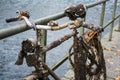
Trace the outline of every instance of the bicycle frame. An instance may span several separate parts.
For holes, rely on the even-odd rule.
[[[91,40],[93,36],[102,31],[104,30],[102,28],[98,28],[94,25],[93,24],[89,24],[85,23],[83,19],[79,18],[78,19],[78,15],[73,17],[76,17],[71,19],[76,19],[69,22],[65,23],[61,25],[37,25],[34,23],[29,21],[28,16],[28,14],[23,15],[20,11],[19,14],[20,14],[18,18],[12,18],[11,21],[15,21],[16,19],[20,20],[24,20],[28,26],[29,27],[33,28],[36,32],[37,39],[35,39],[36,41],[34,42],[30,40],[26,41],[25,40],[25,44],[28,44],[29,46],[29,41],[31,45],[35,43],[35,46],[31,46],[36,50],[33,50],[34,55],[28,55],[28,53],[26,53],[31,51],[30,49],[26,50],[26,47],[24,46],[22,46],[22,50],[21,50],[17,61],[22,60],[20,59],[26,58],[26,59],[28,66],[33,66],[35,67],[35,71],[33,71],[31,75],[27,76],[23,79],[28,80],[32,77],[30,76],[34,76],[31,78],[40,79],[46,80],[49,78],[45,78],[49,75],[47,73],[51,74],[56,80],[60,80],[60,78],[46,65],[43,61],[41,57],[43,54],[49,50],[50,50],[56,47],[65,41],[72,37],[73,37],[73,43],[74,41],[72,48],[73,46],[74,56],[74,60],[77,62],[76,56],[78,56],[78,48],[77,48],[79,40],[77,35],[79,32],[78,33],[77,28],[81,27],[81,26],[85,28],[90,29],[96,32],[95,33],[95,34],[92,34],[91,36],[87,36],[89,37],[88,41],[90,41]],[[72,33],[68,34],[61,38],[55,41],[48,45],[44,46],[42,45],[41,41],[40,37],[41,39],[41,30],[52,30],[52,31],[56,30],[60,30],[66,28],[67,28],[67,27],[73,31]],[[76,71],[78,70],[75,70],[75,76],[75,80],[84,79],[85,79],[85,75],[84,78],[80,78],[76,78],[78,77],[76,76],[80,74],[76,74],[77,72]],[[82,18],[86,13],[86,11],[84,15],[83,16],[83,12],[80,16],[79,14],[80,17],[82,14]],[[77,67],[78,66],[74,65],[75,69],[77,69]],[[67,13],[69,17],[69,12],[67,12]],[[8,22],[10,22],[10,19],[8,19]],[[53,20],[52,24],[55,24]],[[75,6],[78,8],[79,8],[79,6]],[[72,8],[67,8],[70,9]],[[77,14],[72,14],[75,15]],[[22,55],[24,56],[19,56]],[[75,64],[77,64],[76,62]],[[70,16],[71,18],[71,15]],[[24,54],[26,55],[23,55]],[[35,62],[36,61],[38,62]]]

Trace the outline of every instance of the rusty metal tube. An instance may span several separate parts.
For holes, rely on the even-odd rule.
[[[55,41],[44,47],[43,48],[41,52],[39,53],[42,54],[56,47],[62,43],[70,38],[75,35],[75,32],[71,32],[73,33],[68,34],[61,38]]]
[[[36,25],[36,29],[40,29],[49,30],[54,30],[52,31],[57,30],[59,30],[65,28],[70,24],[75,23],[73,22],[69,22],[65,23],[61,25],[57,26],[53,26],[52,28],[52,26],[42,25]]]

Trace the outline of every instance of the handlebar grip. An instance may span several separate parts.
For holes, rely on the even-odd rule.
[[[12,18],[6,19],[6,21],[7,23],[17,21],[18,19],[18,17],[14,18]]]

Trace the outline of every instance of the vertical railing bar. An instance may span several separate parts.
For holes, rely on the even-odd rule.
[[[47,53],[42,54],[40,53],[43,46],[46,45],[46,32],[44,30],[38,29],[36,30],[37,40],[37,47],[36,48],[38,49],[36,49],[38,56],[37,54],[38,57],[37,58],[42,61],[41,62],[44,62],[41,64],[40,62],[40,66],[41,67],[38,67],[44,71],[42,68],[43,68],[44,64],[43,64],[45,62],[46,54]],[[48,75],[46,75],[41,78],[44,78],[44,80],[48,80]],[[55,78],[57,77],[58,78],[56,75]],[[60,80],[59,78],[58,80]],[[45,69],[45,68],[44,67],[44,69]],[[47,67],[47,69],[48,69],[48,68]],[[50,71],[50,70],[49,69],[49,71]],[[53,76],[54,78],[54,75]]]
[[[46,46],[47,42],[47,31],[46,30],[42,30],[42,45],[45,46]],[[42,56],[43,63],[44,61],[46,64],[46,54],[45,52]]]
[[[38,50],[40,51],[36,51],[39,53],[39,57],[44,63],[44,54],[40,54],[41,49],[39,49],[43,46],[44,46],[43,38],[44,40],[43,35],[43,30],[38,30],[37,28],[37,46],[39,46]]]
[[[80,27],[80,34],[83,34],[84,32],[84,28],[82,27]]]
[[[116,18],[115,17],[117,4],[117,0],[114,0],[114,6],[113,10],[112,19]],[[114,24],[114,20],[113,23],[111,25],[110,33],[109,37],[109,41],[113,40],[112,39],[112,36]]]
[[[102,5],[102,7],[100,19],[100,25],[103,29],[104,20],[105,12],[106,3],[105,1]],[[100,37],[101,39],[102,34],[101,32]]]
[[[83,34],[84,33],[84,29],[81,25],[80,30],[80,34]],[[86,16],[85,15],[84,22],[86,20]]]
[[[120,33],[120,16],[119,19],[118,30]]]

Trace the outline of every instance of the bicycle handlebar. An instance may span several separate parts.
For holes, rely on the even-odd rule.
[[[85,28],[86,28],[90,29],[94,31],[98,30],[103,31],[101,28],[99,29],[96,27],[94,26],[96,25],[84,23],[83,20],[84,19],[79,19],[79,18],[75,20],[65,23],[61,25],[56,24],[56,23],[57,22],[53,21],[49,24],[55,24],[53,25],[35,25],[35,23],[30,21],[29,18],[30,17],[28,12],[24,11],[25,12],[21,11],[19,12],[19,16],[15,18],[11,18],[7,19],[6,20],[7,23],[20,20],[24,20],[28,26],[34,29],[38,29],[51,30],[58,30],[68,27],[71,29],[79,28],[81,26]]]
[[[7,24],[8,23],[16,21],[20,20],[19,19],[18,17],[14,18],[10,18],[6,19]]]

